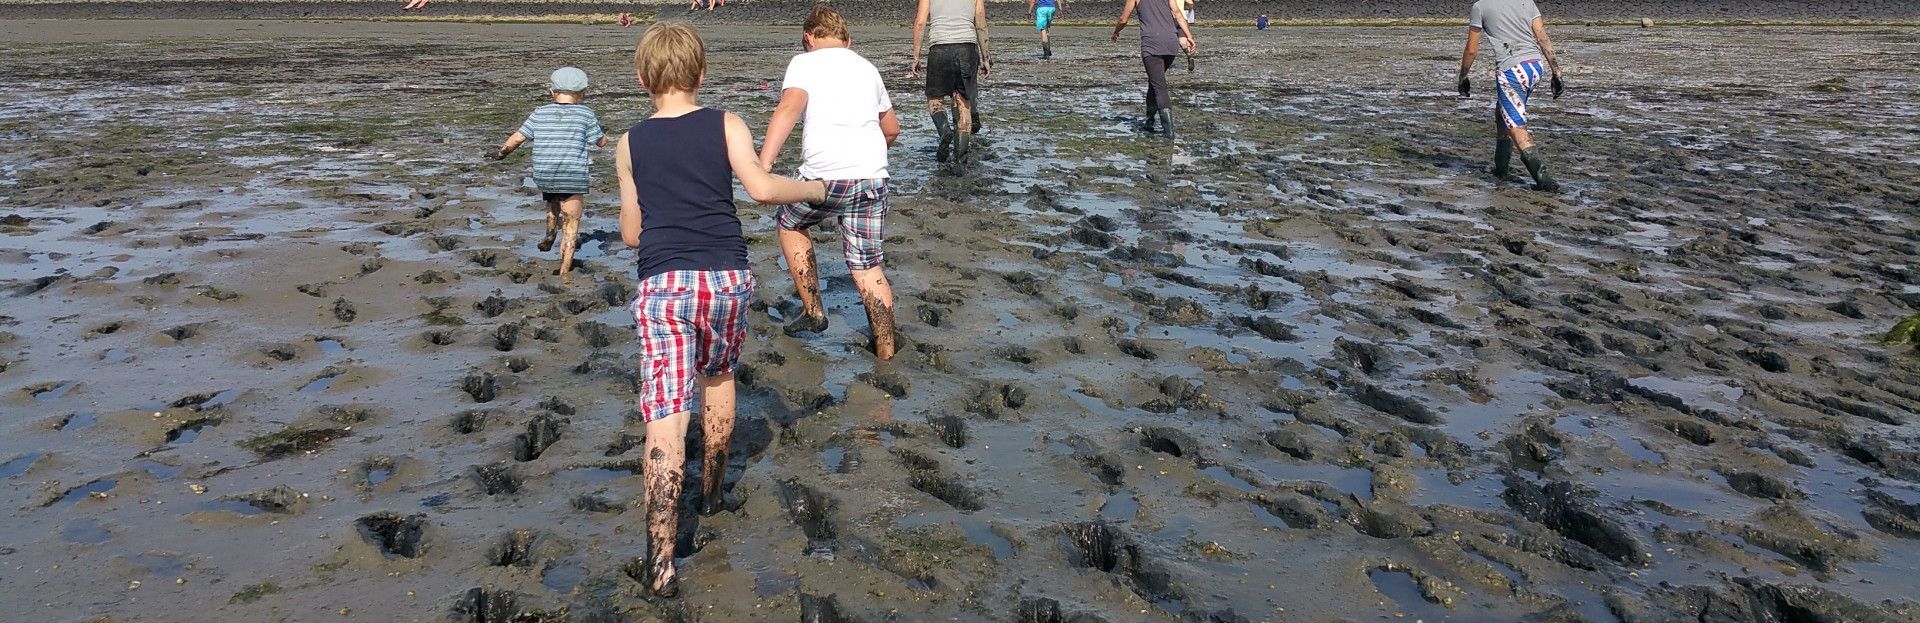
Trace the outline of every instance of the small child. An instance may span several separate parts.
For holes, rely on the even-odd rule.
[[[710,514],[726,509],[722,489],[735,413],[734,369],[747,336],[746,317],[755,282],[749,269],[747,245],[733,201],[730,175],[737,177],[752,199],[763,203],[817,202],[825,199],[825,183],[801,182],[770,175],[756,162],[751,131],[738,116],[698,105],[696,94],[706,70],[703,41],[688,25],[663,21],[648,28],[635,48],[636,74],[652,99],[655,113],[620,137],[615,158],[621,196],[620,231],[626,246],[638,249],[638,294],[631,307],[641,344],[639,412],[646,423],[643,467],[649,548],[639,567],[646,589],[665,598],[678,593],[674,548],[686,462],[686,440],[697,385],[704,435],[701,469],[701,513]]]
[[[803,306],[803,316],[784,329],[790,337],[828,328],[808,229],[831,217],[837,219],[843,239],[844,256],[869,317],[875,357],[889,360],[896,350],[892,291],[882,269],[883,220],[888,210],[888,150],[901,131],[884,82],[875,66],[849,48],[851,36],[841,15],[824,3],[815,6],[803,25],[804,53],[793,58],[785,74],[781,100],[772,114],[758,162],[769,171],[798,119],[805,115],[800,178],[826,180],[828,191],[825,201],[784,205],[777,210],[778,239]]]
[[[561,263],[558,273],[564,275],[570,271],[590,179],[589,172],[591,165],[590,147],[605,147],[605,132],[594,112],[582,104],[589,79],[581,69],[565,66],[551,74],[549,91],[555,103],[537,108],[491,157],[501,159],[529,140],[533,143],[532,170],[535,184],[541,192],[548,209],[545,236],[537,246],[542,253],[551,250],[556,237],[556,221],[564,215],[564,238],[561,242]]]

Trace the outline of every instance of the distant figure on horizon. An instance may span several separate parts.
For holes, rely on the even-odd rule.
[[[629,13],[621,13],[617,21],[618,25],[623,28],[629,27],[635,22]]]
[[[790,203],[776,210],[777,236],[805,311],[783,329],[790,336],[820,332],[828,328],[809,229],[831,218],[836,220],[842,237],[845,261],[866,310],[873,337],[873,351],[877,359],[890,359],[895,353],[894,295],[883,271],[884,219],[888,211],[888,150],[901,132],[884,80],[871,62],[849,48],[851,37],[844,18],[827,4],[816,4],[803,24],[803,53],[792,58],[783,79],[781,100],[771,116],[759,157],[760,166],[769,172],[797,122],[804,116],[802,180],[826,180],[828,190],[823,201]]]
[[[403,7],[403,11],[421,10],[427,7],[430,0],[411,0]]]
[[[698,11],[704,1],[707,12],[712,12],[716,7],[724,5],[725,0],[692,0],[689,6],[690,11]]]
[[[565,275],[570,271],[584,209],[584,198],[590,184],[591,149],[606,146],[605,132],[593,110],[582,104],[588,84],[587,74],[578,68],[564,67],[551,73],[549,93],[554,103],[537,108],[489,158],[503,159],[522,144],[532,141],[532,177],[548,208],[545,237],[536,246],[542,252],[552,250],[558,228],[562,236],[558,274]]]
[[[1140,53],[1148,80],[1145,98],[1146,115],[1141,126],[1142,131],[1153,133],[1157,119],[1166,137],[1172,138],[1174,134],[1166,76],[1174,61],[1174,55],[1184,53],[1190,55],[1198,50],[1180,7],[1181,0],[1127,0],[1110,39],[1115,42],[1137,12],[1140,22]]]
[[[750,269],[747,242],[734,204],[732,178],[737,178],[753,200],[763,203],[819,201],[825,197],[825,184],[790,180],[766,173],[755,158],[751,130],[738,116],[697,104],[697,92],[707,70],[703,40],[685,24],[667,22],[651,25],[634,48],[635,74],[652,99],[653,116],[632,126],[619,140],[616,161],[621,196],[620,233],[625,246],[638,249],[638,292],[630,307],[640,343],[638,412],[645,423],[643,476],[647,548],[636,577],[652,595],[672,598],[679,593],[675,546],[687,463],[686,442],[697,394],[704,445],[701,460],[700,513],[706,516],[738,507],[724,499],[723,487],[736,412],[735,369],[748,334],[747,319],[755,282]]]
[[[1268,30],[1269,25],[1269,17],[1267,14],[1263,13],[1256,18],[1256,29],[1262,31]]]
[[[1029,0],[1029,15],[1034,18],[1036,28],[1039,32],[1042,48],[1041,59],[1051,59],[1051,52],[1049,34],[1051,24],[1058,9],[1064,7],[1065,0]]]
[[[1197,19],[1197,15],[1195,9],[1196,4],[1195,0],[1180,0],[1183,15],[1187,23],[1191,24]]]
[[[1557,100],[1564,90],[1561,71],[1544,25],[1544,19],[1533,0],[1478,0],[1471,9],[1467,42],[1460,65],[1457,88],[1463,98],[1471,95],[1470,71],[1483,40],[1492,47],[1496,68],[1496,88],[1494,106],[1494,130],[1496,145],[1492,174],[1503,182],[1510,179],[1510,160],[1516,148],[1537,189],[1548,192],[1557,191],[1558,185],[1549,174],[1528,130],[1527,103],[1539,80],[1550,72],[1551,94]]]
[[[919,0],[915,19],[913,23],[911,77],[919,77],[923,34],[928,44],[926,51],[928,63],[925,92],[929,102],[929,111],[939,136],[936,160],[946,162],[951,154],[963,163],[970,150],[972,135],[979,131],[977,91],[979,78],[990,74],[989,34],[984,0]],[[946,111],[945,100],[952,97],[954,110],[950,117]]]

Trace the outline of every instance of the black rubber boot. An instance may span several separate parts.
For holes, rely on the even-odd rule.
[[[1043,42],[1043,52],[1041,58],[1044,59],[1050,59],[1052,55],[1050,44],[1050,42]]]
[[[1536,189],[1548,192],[1552,192],[1558,190],[1558,185],[1546,171],[1544,162],[1539,154],[1540,150],[1536,149],[1520,150],[1519,153],[1523,163],[1534,180]]]
[[[1149,103],[1146,109],[1146,113],[1142,121],[1140,128],[1141,132],[1152,133],[1156,131],[1156,119],[1158,115],[1158,109]]]
[[[952,146],[953,138],[951,116],[949,112],[943,110],[930,113],[939,137],[939,144],[936,155],[937,161],[944,162],[948,160]]]
[[[1171,119],[1171,112],[1167,109],[1162,109],[1158,111],[1159,122],[1161,126],[1161,130],[1167,138],[1171,139],[1175,136],[1173,123]]]
[[[1510,161],[1514,151],[1514,142],[1510,139],[1503,138],[1497,141],[1493,164],[1492,173],[1497,180],[1506,181],[1511,179]]]
[[[972,132],[958,132],[956,137],[954,146],[955,160],[964,162],[970,152],[972,135]]]

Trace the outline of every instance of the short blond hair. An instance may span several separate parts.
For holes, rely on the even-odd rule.
[[[635,48],[635,68],[640,79],[651,93],[660,94],[678,90],[691,92],[697,89],[706,68],[704,44],[699,35],[689,26],[679,22],[667,21],[654,24],[643,34]]]
[[[803,29],[805,33],[817,38],[831,38],[845,41],[851,39],[847,25],[842,15],[825,3],[817,3],[813,8],[804,23]]]

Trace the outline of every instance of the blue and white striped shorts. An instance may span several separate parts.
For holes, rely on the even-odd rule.
[[[1501,112],[1501,119],[1506,128],[1514,128],[1527,126],[1526,107],[1531,94],[1537,83],[1548,75],[1545,64],[1538,60],[1528,61],[1499,73],[1497,77],[1496,100]]]

